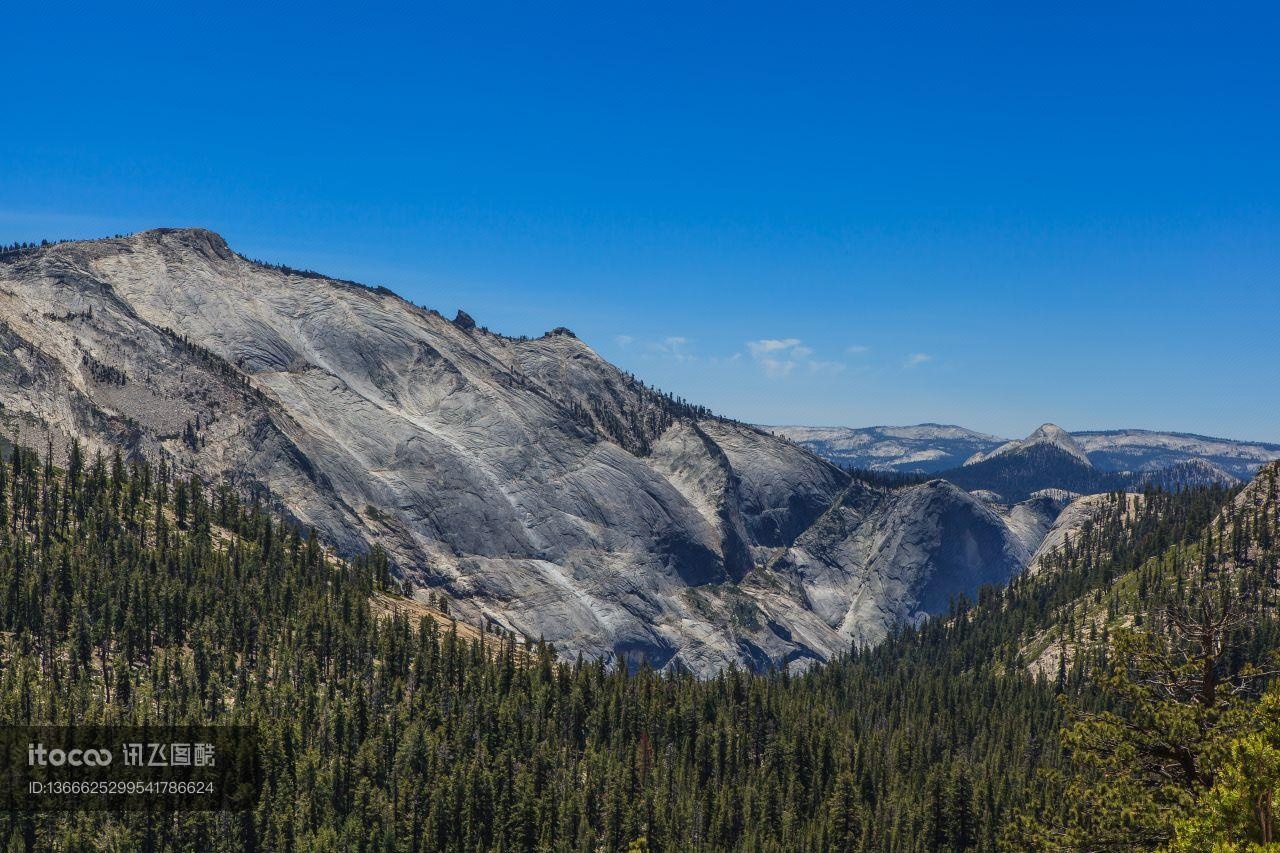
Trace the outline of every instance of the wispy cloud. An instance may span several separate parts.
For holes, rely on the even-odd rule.
[[[933,361],[933,356],[925,353],[914,353],[907,358],[903,367],[912,368]]]
[[[694,340],[681,335],[672,335],[661,338],[647,338],[624,334],[614,336],[613,341],[618,348],[632,351],[644,359],[673,361],[684,363],[705,361],[695,351]]]
[[[697,353],[694,340],[681,335],[673,335],[658,339],[647,339],[630,335],[617,335],[613,341],[620,348],[637,352],[647,359],[725,368],[745,364],[753,365],[770,378],[784,378],[796,375],[830,376],[846,371],[846,363],[816,357],[815,350],[798,338],[768,338],[745,342],[745,350],[725,355],[701,355]]]
[[[669,336],[661,340],[647,342],[646,348],[650,354],[682,362],[695,361],[698,357],[689,351],[690,340],[682,336]]]
[[[804,348],[800,339],[794,338],[787,338],[783,339],[764,339],[748,342],[747,347],[753,356],[758,358],[774,353],[780,353],[802,349],[808,352],[808,348]]]
[[[789,376],[798,365],[797,359],[808,354],[809,350],[796,338],[766,339],[747,342],[747,347],[752,357],[770,378],[779,378]]]
[[[845,349],[846,354],[853,355],[857,355],[864,354],[870,351],[871,347],[864,345],[850,345]]]
[[[778,338],[776,339],[763,339],[746,342],[747,349],[755,363],[771,378],[782,378],[790,376],[799,369],[814,374],[822,373],[829,374],[837,373],[843,370],[845,366],[838,362],[813,359],[814,350],[804,344],[802,340],[797,338]]]
[[[640,353],[646,359],[663,359],[669,361],[699,361],[699,357],[692,351],[692,339],[674,334],[665,338],[638,338],[629,334],[619,334],[612,339],[621,350],[629,350]]]

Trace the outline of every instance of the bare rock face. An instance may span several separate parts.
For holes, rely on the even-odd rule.
[[[915,487],[887,491],[856,484],[772,566],[774,573],[788,578],[798,594],[829,624],[838,625],[840,634],[861,643],[876,643],[895,623],[920,620],[928,615],[945,612],[956,595],[966,594],[971,600],[984,584],[1003,585],[1027,564],[1033,544],[1022,537],[1027,533],[1025,522],[1013,521],[1046,510],[1029,503],[1012,508],[996,507],[944,481],[938,479]]]
[[[992,506],[938,482],[887,493],[853,482],[843,471],[785,440],[657,393],[603,360],[565,328],[531,341],[492,334],[463,312],[451,321],[385,291],[246,261],[211,232],[186,228],[0,255],[0,400],[7,415],[62,442],[76,437],[93,450],[162,459],[176,470],[265,495],[344,554],[381,545],[407,580],[450,594],[463,618],[488,620],[531,638],[544,637],[566,651],[709,673],[735,661],[759,667],[823,659],[857,641],[875,641],[897,620],[943,609],[950,596],[1002,581],[1026,564],[1042,522],[1010,521]]]

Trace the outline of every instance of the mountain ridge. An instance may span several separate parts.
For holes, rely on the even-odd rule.
[[[74,437],[94,452],[121,451],[263,496],[345,555],[380,546],[421,595],[447,593],[461,617],[556,643],[562,651],[708,674],[736,661],[758,667],[826,659],[857,641],[874,642],[899,621],[917,619],[954,594],[974,594],[979,582],[1007,580],[1031,555],[1025,532],[1049,526],[1005,517],[964,491],[922,484],[890,493],[858,485],[840,468],[789,441],[654,391],[610,364],[563,327],[533,339],[491,333],[462,311],[453,320],[377,288],[249,260],[205,229],[167,229],[96,241],[57,244],[0,258],[0,400],[6,413],[64,445]],[[973,553],[995,554],[990,566],[973,562]]]
[[[1024,439],[1011,441],[991,451],[976,453],[964,462],[965,466],[973,465],[986,461],[1003,454],[1014,453],[1035,446],[1043,445],[1055,448],[1073,457],[1086,466],[1093,467],[1092,462],[1068,432],[1053,423],[1044,423]]]

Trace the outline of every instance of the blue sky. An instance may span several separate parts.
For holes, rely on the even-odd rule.
[[[749,4],[601,3],[494,6],[304,5],[75,4],[21,3],[7,8],[0,62],[0,241],[97,236],[163,225],[202,225],[221,232],[241,253],[383,285],[448,314],[461,306],[494,330],[531,335],[566,324],[608,358],[666,389],[746,421],[858,425],[942,421],[1017,436],[1050,419],[1070,429],[1140,426],[1280,441],[1280,60],[1274,47],[1280,16],[1272,4],[983,4]]]

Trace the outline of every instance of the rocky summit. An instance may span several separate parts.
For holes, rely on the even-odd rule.
[[[1010,441],[991,451],[976,453],[964,462],[966,466],[979,464],[1001,455],[1017,453],[1038,446],[1046,446],[1055,448],[1086,466],[1092,466],[1092,462],[1069,433],[1053,423],[1044,423],[1025,439]]]
[[[61,453],[74,438],[91,451],[144,458],[268,499],[342,555],[381,547],[419,595],[446,593],[461,618],[553,642],[563,652],[710,674],[734,661],[760,668],[825,659],[854,643],[878,640],[895,623],[945,609],[952,596],[1004,581],[1027,565],[1064,503],[1044,496],[1008,507],[939,481],[893,490],[867,484],[789,441],[659,393],[605,361],[566,328],[519,340],[489,331],[462,310],[451,320],[381,289],[247,260],[209,230],[161,229],[126,237],[18,250],[0,256],[0,398],[10,434]]]

